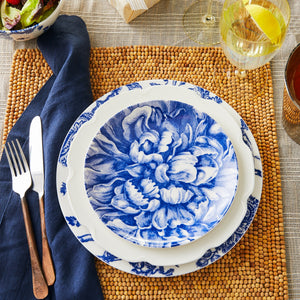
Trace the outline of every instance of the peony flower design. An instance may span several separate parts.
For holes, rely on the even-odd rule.
[[[207,114],[199,111],[190,105],[177,101],[151,101],[132,106],[118,113],[107,122],[99,131],[92,142],[86,156],[84,175],[86,191],[92,206],[104,224],[118,235],[132,242],[149,247],[171,247],[185,244],[202,236],[212,229],[223,217],[232,203],[237,186],[238,178],[238,168],[236,155],[232,144],[218,123]]]

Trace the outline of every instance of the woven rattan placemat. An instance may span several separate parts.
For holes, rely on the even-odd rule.
[[[139,80],[165,78],[189,82],[210,90],[230,104],[248,124],[257,142],[263,162],[264,182],[260,206],[252,225],[239,243],[227,254],[216,262],[205,268],[187,275],[167,278],[146,278],[125,273],[96,260],[96,266],[105,299],[198,299],[284,299],[288,298],[281,188],[279,157],[274,114],[272,79],[269,65],[248,73],[247,79],[240,79],[232,75],[233,70],[220,48],[192,48],[157,46],[137,46],[133,47],[101,48],[91,49],[91,77],[94,99],[119,86]],[[13,61],[4,132],[4,138],[30,101],[51,75],[51,71],[39,51],[35,49],[23,49],[16,51]]]

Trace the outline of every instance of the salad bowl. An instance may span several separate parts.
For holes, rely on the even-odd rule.
[[[10,29],[4,28],[3,22],[4,21],[0,21],[0,37],[6,38],[8,39],[12,39],[16,41],[25,41],[30,40],[36,38],[45,32],[56,20],[60,13],[62,8],[65,1],[66,0],[59,0],[57,5],[56,7],[50,15],[45,19],[38,23],[34,23],[34,24],[24,28],[18,29]],[[4,20],[3,19],[2,15],[5,9],[6,11],[8,7],[8,3],[6,9],[3,5],[8,2],[6,0],[1,2],[1,19]]]

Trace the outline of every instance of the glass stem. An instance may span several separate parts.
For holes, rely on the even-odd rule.
[[[214,24],[215,22],[215,18],[212,14],[212,8],[213,0],[208,0],[207,12],[203,17],[202,19],[203,23],[208,24]]]
[[[235,71],[235,75],[241,78],[246,78],[247,76],[247,71],[243,69],[236,69]]]

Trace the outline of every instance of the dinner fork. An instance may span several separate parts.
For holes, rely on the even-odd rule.
[[[25,195],[32,183],[31,175],[29,169],[28,163],[18,140],[16,138],[15,142],[7,143],[4,148],[6,154],[10,169],[12,178],[12,188],[15,193],[19,194],[21,202],[26,232],[30,255],[32,272],[32,276],[33,292],[34,296],[38,299],[44,299],[48,294],[48,287],[44,277],[39,259],[37,248],[31,221],[28,207]]]

